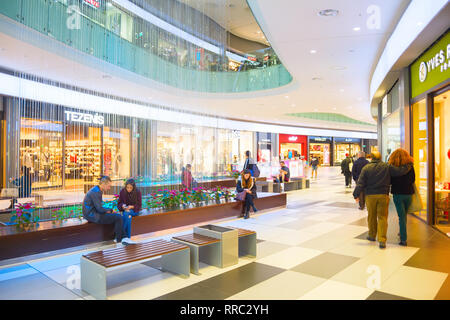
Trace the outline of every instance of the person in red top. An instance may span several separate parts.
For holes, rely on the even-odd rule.
[[[194,179],[191,172],[191,165],[187,163],[186,168],[183,168],[182,173],[182,185],[186,188],[190,190],[194,187],[198,186],[197,185],[197,183]]]
[[[127,237],[125,242],[129,244],[134,244],[134,242],[130,240],[131,234],[131,223],[132,217],[137,216],[142,209],[142,195],[139,189],[137,189],[134,179],[128,179],[125,183],[125,188],[122,189],[119,194],[118,205],[118,210],[122,212],[123,220],[123,226],[124,232]]]

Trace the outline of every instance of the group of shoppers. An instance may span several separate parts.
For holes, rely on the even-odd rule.
[[[387,239],[388,218],[389,204],[390,200],[389,196],[389,192],[393,193],[393,198],[399,219],[400,235],[400,240],[399,244],[403,246],[407,246],[407,232],[406,228],[407,218],[407,211],[412,202],[412,197],[415,191],[414,187],[415,177],[412,158],[406,150],[399,148],[392,153],[387,164],[381,161],[381,154],[377,151],[372,152],[370,156],[371,160],[370,162],[364,159],[364,153],[360,153],[358,159],[354,164],[352,169],[353,173],[353,177],[357,183],[353,195],[354,199],[361,204],[360,209],[364,208],[364,203],[361,202],[365,200],[368,212],[368,223],[369,233],[366,240],[373,241],[378,240],[380,248],[385,248]]]

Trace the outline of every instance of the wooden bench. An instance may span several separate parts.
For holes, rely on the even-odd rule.
[[[255,257],[256,257],[257,247],[257,236],[255,231],[245,229],[237,228],[231,226],[227,226],[227,228],[229,228],[236,229],[238,232],[239,244],[238,243],[239,249],[239,255],[242,256],[249,255]]]
[[[148,242],[100,251],[87,254],[82,256],[80,260],[81,276],[81,289],[98,299],[106,299],[106,272],[135,264],[139,264],[157,257],[162,257],[162,268],[168,271],[189,276],[190,255],[188,246],[177,243],[167,241],[162,239]]]
[[[220,239],[210,237],[194,233],[190,234],[173,237],[172,241],[189,246],[190,250],[190,271],[195,274],[199,275],[199,262],[201,261],[214,266],[220,267],[220,252],[221,248],[220,243]]]

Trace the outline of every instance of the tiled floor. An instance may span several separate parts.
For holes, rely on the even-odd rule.
[[[380,250],[376,243],[365,240],[367,233],[367,211],[359,211],[351,195],[351,190],[345,189],[343,176],[339,175],[339,168],[321,168],[319,179],[310,183],[312,188],[288,193],[288,208],[258,214],[247,220],[233,219],[218,222],[218,224],[256,230],[258,238],[256,258],[241,257],[238,264],[222,269],[200,263],[200,275],[191,274],[189,278],[162,271],[160,259],[109,272],[107,286],[109,299],[214,299],[247,300],[272,299],[276,300],[347,299],[389,300],[410,299],[450,299],[450,238],[411,216],[408,220],[408,247],[398,246],[398,219],[391,200],[387,249]],[[94,299],[79,288],[79,261],[82,254],[100,249],[97,247],[89,247],[82,251],[69,252],[51,257],[35,257],[31,260],[23,259],[16,265],[3,265],[0,269],[0,299]],[[191,227],[135,237],[141,242],[159,238],[170,239],[172,235],[190,232]]]

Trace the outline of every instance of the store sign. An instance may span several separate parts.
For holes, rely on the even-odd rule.
[[[361,139],[357,138],[335,138],[335,142],[338,143],[361,143]]]
[[[93,7],[98,9],[100,6],[100,1],[92,0],[83,0],[84,2],[85,3]]]
[[[298,139],[298,137],[296,136],[290,136],[289,138],[288,136],[288,141],[292,142],[296,142]]]
[[[331,143],[331,138],[327,137],[316,137],[311,136],[309,137],[310,141],[311,142],[316,142],[320,143],[322,142]]]
[[[437,85],[447,80],[450,76],[450,34],[448,31],[440,40],[418,58],[410,67],[411,79],[411,96],[413,98],[427,91]]]
[[[102,125],[104,124],[104,117],[100,115],[96,114],[95,115],[69,111],[65,111],[66,116],[66,120],[69,122],[76,122],[89,124]]]

